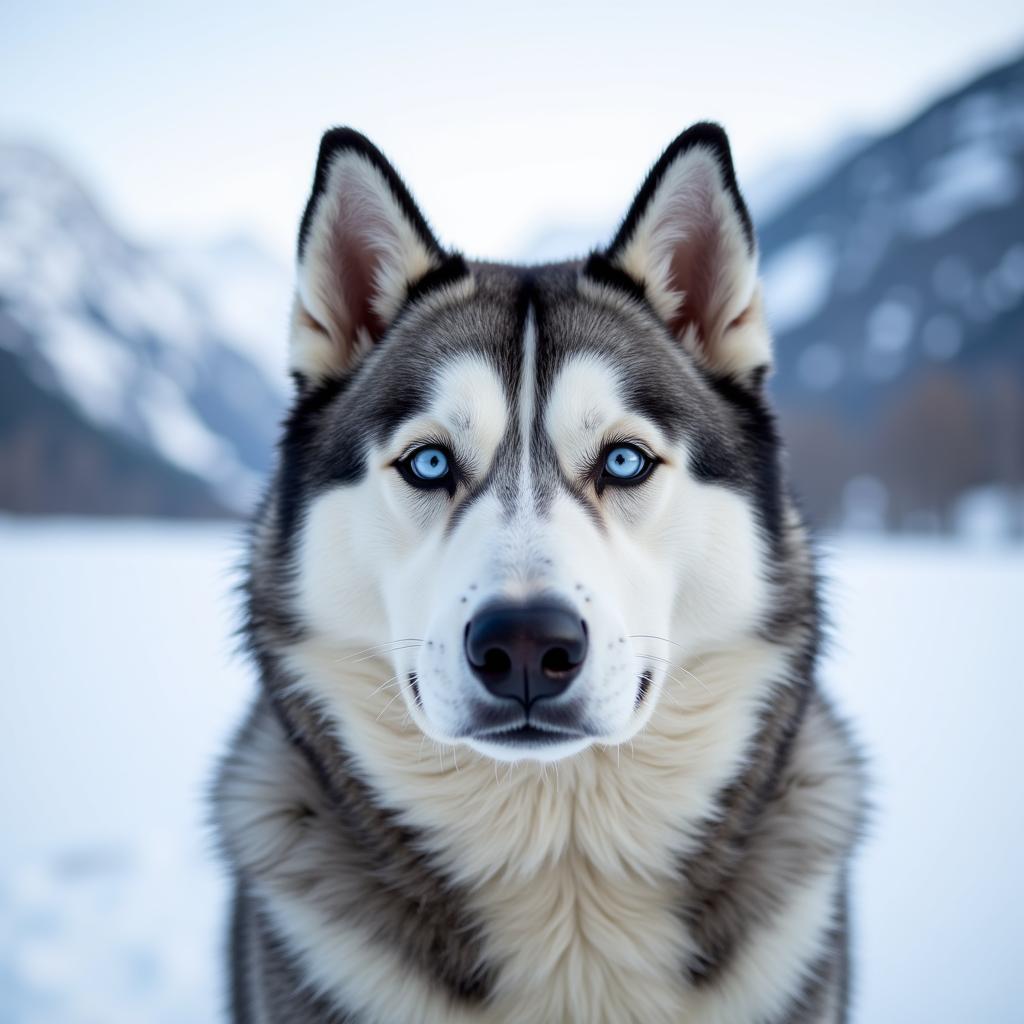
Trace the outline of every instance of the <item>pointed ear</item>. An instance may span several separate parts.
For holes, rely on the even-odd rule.
[[[718,125],[703,123],[692,126],[674,141],[652,169],[609,248],[590,258],[583,272],[599,282],[624,284],[643,297],[693,355],[713,372],[751,383],[763,377],[771,362],[770,336],[763,316],[758,281],[757,248],[750,217],[737,186],[727,135]]]
[[[404,304],[432,287],[472,279],[462,258],[441,248],[399,176],[378,149],[362,135],[350,129],[338,128],[326,132],[321,141],[312,191],[301,222],[298,245],[296,292],[291,325],[290,368],[305,383],[348,373],[391,324]]]

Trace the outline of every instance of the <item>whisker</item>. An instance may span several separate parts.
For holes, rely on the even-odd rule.
[[[350,657],[345,659],[341,659],[338,663],[346,663],[359,664],[363,662],[372,660],[385,654],[396,653],[404,651],[417,649],[422,646],[422,642],[406,643],[401,646],[393,645],[370,654],[358,658]]]
[[[383,682],[370,693],[365,699],[369,700],[382,690],[385,689],[399,680],[399,675],[396,674]]]
[[[403,689],[399,689],[399,691],[388,701],[377,715],[375,719],[378,722],[382,716],[399,697],[401,697],[404,691]]]
[[[707,684],[695,674],[683,666],[681,665],[673,666],[678,668],[693,679],[704,689],[706,693],[711,693],[711,691]]]
[[[376,644],[354,652],[347,656],[336,660],[336,663],[345,663],[359,658],[364,655],[372,657],[379,653],[386,653],[394,649],[399,645],[404,644],[409,644],[413,646],[420,645],[424,642],[422,638],[400,638],[386,643]]]
[[[637,652],[637,657],[643,659],[648,659],[662,663],[678,669],[683,672],[697,682],[706,692],[710,693],[711,691],[707,684],[698,676],[683,665],[668,658],[647,653],[641,653]],[[640,638],[660,640],[681,647],[677,642],[664,638],[651,635],[644,635],[638,634],[631,637],[636,638]]]
[[[668,638],[649,634],[633,634],[627,636],[631,639],[651,639],[667,643],[677,647],[683,647],[679,643]]]
[[[666,688],[666,691],[670,696],[673,702],[679,707],[685,707],[682,701],[676,693],[674,689]],[[670,681],[678,684],[681,689],[686,690],[686,685],[684,681],[666,672],[665,678]]]

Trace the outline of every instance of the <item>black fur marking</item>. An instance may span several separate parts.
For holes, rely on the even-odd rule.
[[[290,550],[290,545],[300,526],[314,460],[318,452],[317,441],[326,412],[334,401],[344,392],[352,378],[328,379],[316,386],[300,391],[285,421],[283,435],[279,445],[279,468],[275,487],[279,554],[286,555]],[[353,460],[346,465],[335,467],[335,478],[340,482],[356,482],[366,469],[362,462]]]
[[[700,949],[684,967],[687,981],[698,988],[714,982],[727,970],[745,936],[754,924],[767,924],[786,906],[793,891],[828,866],[844,866],[861,831],[864,809],[862,798],[842,808],[846,816],[829,818],[829,810],[815,803],[814,790],[824,780],[807,777],[793,766],[794,751],[810,714],[815,716],[814,726],[840,737],[845,746],[845,761],[832,767],[859,776],[862,762],[840,723],[816,691],[813,672],[818,640],[813,633],[791,667],[791,675],[762,714],[761,725],[749,749],[748,766],[718,797],[718,810],[707,823],[703,845],[682,866],[689,887],[680,911]],[[821,1020],[812,1010],[834,989],[845,1008],[847,976],[846,878],[838,877],[837,883],[837,912],[832,935],[818,947],[824,952],[808,983],[796,996],[791,1014],[778,1017],[778,1024]],[[773,834],[772,821],[780,816],[798,816],[805,821],[806,834]],[[805,1002],[809,1009],[796,1013]]]
[[[455,283],[470,276],[469,268],[461,254],[453,253],[445,258],[441,265],[429,271],[422,277],[408,287],[406,295],[406,304],[411,303],[432,291],[436,290]]]
[[[775,549],[782,535],[784,482],[780,464],[780,441],[775,416],[759,386],[752,390],[731,378],[704,373],[706,381],[733,411],[737,428],[745,448],[742,473],[738,474],[737,462],[712,445],[695,448],[690,466],[699,478],[711,481],[728,481],[740,483],[753,494],[763,530]]]
[[[695,147],[701,146],[709,149],[714,153],[721,171],[724,185],[732,200],[735,210],[741,221],[749,252],[753,254],[756,244],[752,221],[738,185],[727,135],[720,125],[709,122],[700,122],[687,129],[672,142],[652,168],[611,244],[604,255],[613,259],[629,242],[668,169],[676,160]]]
[[[652,679],[652,675],[651,671],[645,669],[641,674],[638,683],[637,694],[634,703],[634,708],[639,708],[646,697],[651,685]]]
[[[443,259],[445,255],[406,186],[392,165],[375,145],[359,132],[347,127],[336,127],[325,132],[321,139],[311,193],[301,220],[298,239],[298,257],[301,262],[317,203],[327,186],[331,166],[336,156],[340,153],[349,151],[357,153],[371,163],[383,176],[403,213],[430,252],[439,259]]]
[[[610,287],[648,306],[645,285],[612,263],[606,254],[596,251],[588,257],[583,266],[582,273],[593,282]]]
[[[781,893],[760,890],[754,899],[743,891],[746,877],[757,877],[757,858],[764,853],[757,841],[757,828],[771,802],[779,796],[780,778],[789,761],[793,740],[802,724],[813,685],[813,675],[796,672],[792,681],[782,688],[751,744],[750,766],[719,795],[716,818],[707,827],[703,849],[688,860],[683,870],[690,887],[682,914],[701,949],[685,967],[690,984],[700,987],[716,980],[732,961],[739,943],[752,923],[751,908],[759,906],[758,920],[763,922],[780,908],[788,888]]]

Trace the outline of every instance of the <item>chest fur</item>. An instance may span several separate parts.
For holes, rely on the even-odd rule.
[[[274,923],[313,983],[368,1020],[503,1024],[507,1022],[739,1021],[783,1004],[830,925],[837,877],[827,870],[810,887],[795,887],[791,906],[775,914],[770,928],[751,929],[750,941],[720,982],[698,989],[688,986],[684,968],[697,946],[680,913],[686,882],[681,866],[695,851],[698,826],[713,814],[717,795],[741,762],[759,710],[755,692],[733,687],[726,701],[702,691],[666,709],[635,749],[593,749],[559,768],[523,765],[499,769],[482,759],[456,762],[452,751],[424,757],[399,720],[383,715],[358,731],[342,726],[343,741],[372,776],[376,796],[417,839],[417,847],[456,885],[480,931],[480,955],[493,969],[487,1001],[474,1007],[452,999],[436,983],[412,970],[400,951],[381,944],[359,919],[325,913],[324,901],[310,900],[308,885],[296,886],[290,866],[309,837],[294,805],[311,785],[293,750],[284,751],[274,730],[239,768],[248,781],[228,804],[252,814],[254,825],[242,827],[261,854],[280,843],[280,856],[262,856],[246,869],[250,876],[262,874]],[[286,760],[299,772],[292,785],[266,766]],[[281,801],[272,845],[267,805],[270,794]],[[318,871],[324,854],[318,845],[309,849],[310,872]],[[267,783],[251,788],[255,772],[265,774]]]
[[[494,1004],[499,1019],[526,1021],[650,1022],[680,1020],[684,999],[682,967],[687,953],[687,935],[678,911],[678,877],[651,878],[626,869],[611,874],[578,848],[532,877],[496,877],[475,893],[476,908],[485,927],[489,952],[500,965]]]

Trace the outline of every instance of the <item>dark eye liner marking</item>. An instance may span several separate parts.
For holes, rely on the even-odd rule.
[[[440,441],[426,440],[415,445],[391,464],[411,487],[421,491],[444,490],[451,496],[455,494],[458,484],[458,467],[455,458],[448,445]],[[443,463],[444,472],[431,476],[429,471]]]

